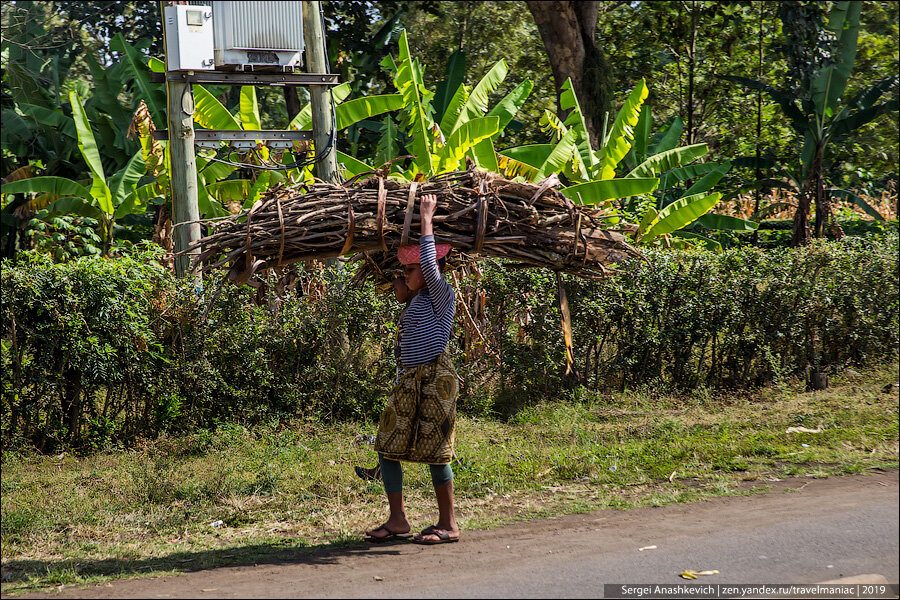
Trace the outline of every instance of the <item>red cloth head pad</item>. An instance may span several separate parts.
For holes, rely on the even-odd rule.
[[[399,248],[398,253],[399,261],[403,264],[415,264],[420,262],[420,245],[407,245]],[[451,248],[450,244],[435,244],[436,254],[436,260],[439,260],[447,255]]]

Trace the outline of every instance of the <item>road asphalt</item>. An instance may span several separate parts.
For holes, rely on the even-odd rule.
[[[24,597],[85,598],[457,598],[603,598],[605,584],[808,584],[862,575],[896,584],[900,578],[898,551],[898,470],[883,472],[821,479],[799,478],[770,483],[771,491],[762,495],[727,497],[691,503],[626,510],[610,510],[525,522],[487,531],[463,531],[461,542],[429,547],[404,542],[305,552],[286,562],[214,569],[152,579],[124,580],[89,588],[72,588]],[[678,575],[685,569],[719,571],[688,583]]]

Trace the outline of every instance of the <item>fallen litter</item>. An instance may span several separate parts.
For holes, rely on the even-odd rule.
[[[705,576],[718,574],[720,572],[717,570],[710,570],[696,571],[688,569],[680,573],[680,576],[685,579],[697,579],[698,576]]]
[[[786,433],[819,433],[823,430],[820,428],[812,429],[804,427],[790,427],[786,429]]]
[[[216,520],[209,525],[212,527],[220,527],[225,523],[221,520]]]
[[[651,545],[649,546],[645,546],[638,549],[638,551],[642,551],[654,549],[658,549],[656,545]]]

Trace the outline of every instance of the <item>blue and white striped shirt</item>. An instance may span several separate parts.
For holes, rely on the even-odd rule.
[[[421,290],[412,300],[400,319],[400,362],[403,368],[411,368],[432,362],[447,348],[452,329],[455,310],[455,292],[442,276],[437,263],[434,236],[427,235],[420,238],[420,264],[427,287]]]

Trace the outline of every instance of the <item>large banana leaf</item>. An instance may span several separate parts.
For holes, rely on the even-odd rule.
[[[860,14],[862,1],[838,1],[833,3],[830,13],[828,28],[837,38],[836,61],[823,67],[811,82],[811,93],[818,119],[832,116],[838,100],[845,90],[855,58],[859,31]]]
[[[501,172],[508,178],[522,177],[525,181],[533,181],[539,168],[500,154],[497,155],[498,163],[498,167],[497,172]]]
[[[225,130],[237,130],[242,129],[241,124],[214,95],[201,85],[195,85],[193,88],[195,109],[194,112],[194,121],[206,129]]]
[[[489,95],[494,92],[504,80],[508,72],[508,66],[505,60],[501,59],[488,71],[471,92],[456,120],[450,129],[451,133],[468,120],[481,117],[487,112]]]
[[[897,97],[893,99],[880,104],[868,107],[836,120],[832,122],[828,129],[826,136],[826,141],[837,140],[851,132],[868,123],[882,114],[889,112],[896,112],[900,106]]]
[[[72,118],[67,116],[60,111],[37,105],[25,103],[20,103],[15,106],[24,114],[34,119],[37,123],[51,127],[57,131],[73,139],[77,139],[77,134]],[[3,123],[4,129],[7,125],[6,114],[4,114]]]
[[[530,94],[533,88],[533,84],[531,80],[525,79],[508,94],[489,111],[486,116],[495,116],[499,117],[499,131],[492,137],[492,141],[496,139],[509,123],[520,109]]]
[[[470,149],[468,153],[474,160],[477,166],[490,172],[499,172],[499,167],[497,154],[492,141],[493,137],[497,135],[497,132],[490,137],[483,139],[478,142]]]
[[[839,189],[829,189],[827,192],[831,198],[838,198],[851,201],[858,206],[869,215],[879,221],[885,221],[884,217],[873,207],[861,197],[847,190]]]
[[[649,106],[643,105],[641,109],[637,124],[634,129],[634,140],[629,154],[631,155],[631,164],[635,166],[646,160],[653,122],[652,114]]]
[[[637,232],[638,236],[642,236],[645,232],[657,222],[659,213],[654,205],[648,205],[639,225]]]
[[[199,172],[196,179],[197,183],[198,209],[201,216],[208,218],[215,218],[229,215],[228,211],[224,209],[220,203],[210,196]]]
[[[154,121],[158,127],[166,122],[164,105],[160,105],[157,99],[158,87],[151,83],[148,68],[144,61],[143,55],[126,41],[121,33],[117,33],[110,42],[110,49],[121,53],[126,68],[125,71],[133,78],[142,98],[146,103]]]
[[[91,196],[96,200],[101,210],[108,215],[113,214],[114,210],[110,189],[107,185],[98,149],[88,120],[77,92],[71,91],[70,100],[75,125],[78,137],[78,147],[92,174]]]
[[[375,168],[359,160],[340,151],[336,151],[338,163],[343,165],[345,169],[347,178],[355,176],[368,171],[373,171]]]
[[[241,127],[246,130],[262,130],[255,86],[242,86],[240,91],[239,102],[239,110]]]
[[[687,146],[680,147],[653,155],[647,159],[626,175],[627,178],[636,177],[651,177],[672,169],[689,163],[706,154],[708,150],[706,143],[701,143]]]
[[[500,151],[501,156],[505,156],[511,159],[527,164],[536,168],[540,168],[545,162],[554,148],[554,144],[531,144],[513,147]]]
[[[731,169],[731,162],[725,162],[716,164],[712,171],[703,176],[700,180],[696,181],[689,189],[684,192],[683,196],[689,196],[699,194],[709,190]]]
[[[103,223],[107,215],[99,208],[83,197],[72,196],[68,196],[57,199],[49,208],[53,213],[64,214],[75,214],[95,219]],[[108,231],[104,226],[101,230],[101,234],[104,239],[108,236]]]
[[[456,92],[463,83],[465,74],[465,55],[461,50],[457,50],[452,53],[448,59],[447,68],[447,78],[439,82],[436,87],[436,92],[434,101],[435,115],[435,120],[441,120],[445,112]],[[445,135],[450,132],[444,131]]]
[[[489,138],[497,132],[499,125],[499,117],[483,117],[472,119],[463,124],[452,133],[444,146],[440,148],[437,155],[438,159],[437,170],[441,173],[459,168],[460,164],[468,150],[481,141]]]
[[[617,198],[623,198],[643,194],[648,194],[655,190],[659,182],[657,178],[619,178],[615,179],[593,181],[562,188],[560,192],[577,203],[587,205],[593,205]]]
[[[421,69],[416,61],[411,58],[408,44],[407,33],[404,29],[399,41],[399,64],[397,64],[394,79],[395,86],[403,96],[406,115],[407,132],[412,139],[411,145],[414,156],[414,161],[420,171],[424,176],[428,177],[434,172],[431,157],[432,122],[429,113],[426,109],[426,105],[430,105],[428,95],[423,83]]]
[[[683,129],[683,123],[681,117],[675,117],[670,125],[663,132],[658,141],[649,145],[647,151],[647,156],[651,156],[677,148]]]
[[[223,163],[209,160],[198,154],[196,158],[198,173],[207,184],[222,180],[229,176],[237,167]]]
[[[259,174],[256,180],[252,185],[246,198],[243,204],[243,209],[250,209],[267,189],[268,189],[270,180],[270,171],[264,171]]]
[[[337,129],[341,130],[363,120],[388,112],[401,109],[403,105],[403,97],[399,94],[386,94],[359,98],[342,103],[336,109]]]
[[[160,198],[164,198],[163,191],[158,184],[154,182],[140,187],[136,189],[125,198],[121,204],[116,208],[115,217],[117,219],[130,214],[136,214],[145,212],[151,203],[155,200]]]
[[[577,151],[576,144],[577,138],[575,130],[569,130],[553,148],[534,176],[533,181],[537,181],[543,179],[552,173],[558,172],[562,171],[573,155]]]
[[[462,84],[457,88],[442,115],[439,126],[445,136],[451,133],[469,96],[469,89],[466,85]]]
[[[665,172],[660,175],[660,189],[667,189],[678,182],[690,179],[695,179],[707,174],[720,167],[720,163],[703,163],[676,168],[670,170]]]
[[[648,241],[654,238],[683,228],[708,212],[721,198],[721,193],[714,193],[709,195],[700,194],[681,198],[670,204],[660,211],[657,222],[647,232],[641,240]]]
[[[376,148],[375,162],[379,165],[383,165],[399,156],[399,146],[397,142],[398,130],[392,116],[388,115],[383,120],[380,136]]]
[[[881,96],[881,95],[897,86],[900,81],[900,76],[896,75],[891,75],[861,91],[848,102],[849,108],[864,109],[871,107]]]
[[[288,129],[301,130],[311,130],[312,122],[311,104],[307,103],[292,120],[288,125]],[[351,92],[353,87],[348,83],[342,83],[332,89],[332,95],[335,104],[339,106]]]
[[[29,150],[25,145],[33,140],[34,135],[31,127],[28,122],[12,109],[4,109],[0,114],[0,119],[2,119],[2,127],[0,127],[0,138],[3,148],[7,149],[17,156],[26,154]],[[13,145],[21,144],[17,147]]]
[[[564,122],[565,126],[574,130],[576,135],[577,158],[577,164],[574,165],[582,180],[587,180],[596,175],[597,158],[592,148],[586,122],[573,88],[571,78],[568,78],[562,87],[560,98],[560,109],[570,111]],[[548,124],[551,122],[548,116]]]
[[[146,170],[142,153],[139,149],[132,157],[125,166],[110,177],[110,185],[112,196],[114,206],[118,206],[124,201],[127,196],[135,191],[136,185],[144,174]]]
[[[618,164],[626,155],[631,147],[631,143],[634,138],[633,129],[636,125],[640,115],[640,108],[649,93],[645,81],[641,79],[621,108],[600,151],[599,174],[599,179],[612,179],[615,175],[615,169]]]
[[[552,138],[557,142],[569,131],[569,127],[555,114],[549,110],[545,109],[539,121],[539,124],[542,132],[551,134]]]
[[[72,196],[77,196],[87,200],[91,199],[91,191],[87,188],[72,180],[65,178],[53,176],[38,176],[10,182],[0,186],[0,194],[15,194],[19,193],[48,194],[55,197]]]
[[[243,205],[245,200],[250,192],[253,182],[246,179],[231,179],[208,184],[206,187],[209,194],[215,199],[223,205],[234,202]]]
[[[708,229],[737,231],[738,232],[745,232],[754,231],[759,227],[758,223],[732,216],[708,213],[698,218],[697,222],[704,227]]]

